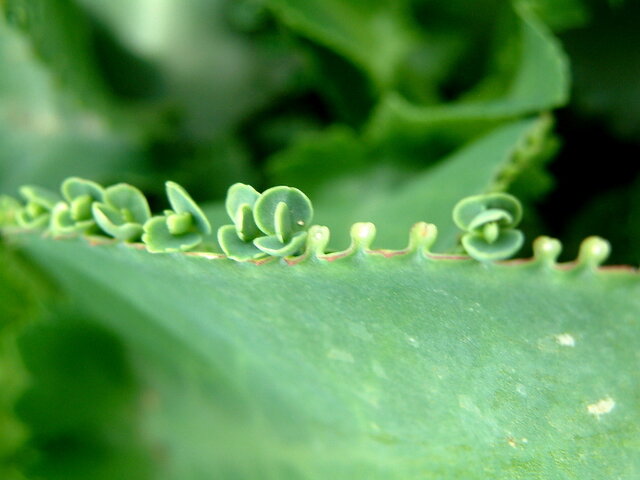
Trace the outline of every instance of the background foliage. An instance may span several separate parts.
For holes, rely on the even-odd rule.
[[[581,238],[597,233],[612,241],[612,263],[640,264],[640,170],[635,160],[640,152],[640,65],[637,26],[640,19],[639,3],[567,0],[475,1],[473,11],[461,0],[321,0],[0,0],[0,194],[17,195],[18,186],[29,183],[57,189],[63,179],[74,174],[104,183],[131,182],[146,191],[156,212],[166,207],[162,183],[169,178],[180,183],[199,201],[216,227],[227,222],[223,196],[233,182],[251,183],[261,191],[278,183],[299,187],[314,201],[317,222],[332,228],[331,248],[347,247],[349,227],[354,221],[373,221],[379,226],[375,247],[402,248],[411,224],[422,219],[439,225],[437,252],[456,250],[458,237],[450,212],[460,197],[491,191],[509,191],[524,201],[523,229],[528,239],[545,232],[563,240],[563,259],[575,258]],[[236,387],[223,370],[213,376],[229,389],[199,384],[203,366],[187,359],[187,378],[162,371],[160,357],[151,369],[138,344],[73,295],[3,242],[0,263],[0,379],[0,478],[157,478],[167,458],[159,433],[197,427],[174,412],[202,407],[202,392],[170,401],[140,424],[141,410],[155,412],[159,389],[168,393],[189,386],[231,395]],[[234,396],[218,404],[212,424],[233,418]],[[273,479],[303,475],[274,468]],[[185,465],[199,452],[177,454]],[[211,478],[198,471],[188,478]]]

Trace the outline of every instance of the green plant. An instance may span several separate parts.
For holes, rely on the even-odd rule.
[[[133,0],[3,1],[0,10],[0,112],[0,479],[195,479],[636,479],[640,474],[640,370],[638,366],[640,277],[634,268],[601,266],[618,246],[592,234],[582,241],[576,260],[563,261],[561,241],[545,235],[548,212],[538,206],[553,179],[546,166],[559,149],[551,109],[567,104],[569,60],[558,39],[597,12],[579,1],[481,1],[472,16],[462,2],[382,1],[188,0],[179,7]],[[636,240],[618,256],[629,263],[639,263],[634,222],[623,223],[620,204],[638,212],[635,195],[618,204],[619,229]],[[299,97],[322,104],[321,113],[308,109]]]

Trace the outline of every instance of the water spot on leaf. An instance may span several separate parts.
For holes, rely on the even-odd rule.
[[[575,343],[575,339],[571,334],[567,333],[563,333],[555,336],[556,341],[559,345],[569,347],[575,347],[576,341]]]
[[[610,413],[616,405],[615,401],[611,397],[607,397],[602,399],[595,403],[588,405],[587,408],[588,413],[594,415],[599,419],[602,415]]]

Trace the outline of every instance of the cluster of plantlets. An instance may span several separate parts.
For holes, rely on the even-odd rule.
[[[104,235],[126,243],[143,242],[150,252],[174,252],[194,249],[202,243],[204,236],[211,232],[210,223],[202,211],[187,192],[179,185],[173,182],[167,182],[166,189],[171,209],[165,210],[163,215],[152,216],[147,199],[138,189],[128,184],[121,183],[104,188],[95,182],[77,177],[71,177],[62,182],[61,195],[35,186],[23,186],[19,191],[25,201],[24,205],[9,197],[4,197],[0,206],[2,211],[0,218],[4,226],[14,226],[29,230],[45,230],[53,236],[83,235]]]
[[[0,200],[0,227],[15,227],[31,231],[43,230],[54,237],[81,235],[110,237],[120,242],[142,244],[152,253],[191,252],[196,253],[219,253],[211,236],[212,226],[203,211],[184,188],[174,182],[166,182],[166,192],[171,209],[153,217],[147,199],[136,187],[122,183],[104,188],[95,182],[71,176],[61,184],[61,195],[35,186],[23,186],[20,190],[24,204],[11,197],[3,196]],[[424,251],[434,258],[469,258],[434,253],[430,251],[437,237],[437,226],[424,222],[415,223],[409,234],[409,246],[402,251],[374,250],[370,247],[376,235],[376,226],[369,222],[356,222],[351,229],[351,246],[343,252],[327,251],[330,234],[328,226],[312,225],[313,207],[308,197],[298,189],[286,186],[277,186],[260,193],[249,185],[238,183],[229,187],[225,208],[233,223],[221,226],[217,232],[217,242],[225,257],[238,261],[252,261],[273,257],[328,256],[332,258],[341,258],[357,251],[375,251],[388,256],[401,252]],[[464,252],[471,258],[483,262],[508,259],[520,249],[524,241],[523,233],[515,228],[522,218],[522,208],[517,198],[505,193],[493,193],[468,197],[458,202],[453,211],[453,220],[463,232],[460,239]],[[600,265],[609,254],[608,241],[592,236],[583,243],[579,262]],[[549,258],[552,264],[560,253],[560,243],[555,239],[540,237],[534,244],[537,258]]]
[[[251,186],[238,183],[229,189],[225,204],[226,210],[234,224],[222,226],[218,231],[218,242],[227,256],[236,260],[256,259],[267,255],[281,257],[298,254],[304,246],[307,238],[307,231],[313,216],[313,207],[307,196],[298,189],[284,186],[273,187],[260,194]]]

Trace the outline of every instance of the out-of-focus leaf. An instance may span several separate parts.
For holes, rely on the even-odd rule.
[[[586,0],[521,0],[519,1],[533,12],[546,24],[554,31],[560,31],[583,26],[591,19],[590,10],[588,7],[589,2]]]
[[[267,0],[267,4],[284,23],[295,31],[335,51],[349,59],[369,74],[377,87],[384,88],[392,85],[397,69],[416,41],[417,34],[408,12],[406,1],[374,0],[363,2],[359,0]]]
[[[567,100],[569,80],[567,60],[558,42],[547,29],[532,13],[521,7],[515,9],[516,36],[504,39],[507,49],[512,49],[514,40],[520,49],[513,64],[509,63],[506,70],[488,78],[473,92],[469,92],[463,100],[449,104],[429,106],[418,106],[393,93],[384,98],[372,118],[367,130],[367,135],[370,141],[380,144],[380,148],[404,159],[413,157],[428,162],[435,152],[445,151],[453,145],[489,129],[509,119],[550,109],[564,104]],[[506,81],[507,88],[497,87]],[[487,97],[489,91],[494,97]]]
[[[41,478],[49,480],[111,480],[118,478],[137,480],[149,480],[153,478],[149,452],[143,447],[137,428],[137,418],[141,406],[139,389],[122,345],[112,334],[81,319],[78,313],[58,310],[48,321],[29,329],[20,340],[20,352],[30,376],[29,385],[20,399],[17,410],[22,421],[29,427],[31,435],[29,446],[35,454],[25,468],[29,478]]]
[[[269,159],[269,171],[271,184],[288,184],[299,188],[308,193],[313,193],[319,184],[327,183],[327,179],[360,171],[368,165],[370,161],[366,146],[351,129],[337,124],[322,132],[315,132],[299,137],[295,143],[288,149],[283,150]]]
[[[126,127],[122,129],[111,124],[106,118],[91,110],[80,107],[73,97],[58,89],[49,71],[45,70],[29,45],[15,30],[0,21],[0,133],[0,191],[14,193],[20,184],[33,183],[53,188],[60,184],[64,178],[72,174],[97,179],[117,176],[121,178],[140,167],[142,159],[140,139]]]
[[[330,130],[323,135],[303,141],[273,159],[274,182],[295,185],[309,194],[317,213],[314,222],[331,227],[334,247],[345,246],[350,225],[355,222],[370,221],[379,224],[377,237],[379,244],[391,248],[401,248],[406,240],[406,233],[416,221],[426,221],[437,224],[440,231],[436,249],[442,251],[452,250],[456,243],[457,230],[451,218],[451,212],[457,201],[464,197],[496,189],[504,189],[517,177],[520,170],[529,166],[529,162],[543,151],[550,120],[545,118],[536,120],[524,120],[501,127],[460,149],[429,168],[418,172],[404,169],[389,163],[368,161],[375,152],[368,152],[356,137],[341,129]],[[331,180],[321,181],[328,176]]]
[[[265,106],[273,97],[295,86],[295,81],[300,80],[301,59],[288,47],[288,38],[267,33],[258,41],[234,28],[234,23],[240,20],[232,13],[238,6],[236,0],[186,0],[178,2],[165,1],[151,2],[144,0],[77,0],[104,24],[123,45],[140,58],[152,64],[160,74],[163,85],[159,95],[165,103],[172,105],[181,119],[185,135],[201,141],[228,133],[246,116]],[[129,82],[135,82],[136,78],[129,78]]]
[[[42,278],[37,270],[31,267],[12,250],[6,247],[4,242],[0,240],[0,477],[4,480],[23,480],[21,460],[26,456],[27,447],[25,443],[29,435],[29,430],[15,413],[15,404],[27,386],[29,381],[17,344],[17,337],[27,324],[41,317],[43,303],[50,295],[51,291],[49,286]]]
[[[87,17],[73,0],[5,0],[0,5],[0,13],[4,13],[7,21],[11,26],[20,28],[25,34],[34,51],[50,71],[53,82],[70,92],[85,104],[102,111],[109,108],[109,94],[107,86],[100,74],[92,46],[91,26]]]
[[[635,182],[626,187],[620,187],[593,197],[568,223],[562,233],[567,245],[567,250],[574,251],[581,239],[588,235],[606,235],[613,245],[612,254],[612,261],[619,264],[640,265],[640,176]]]
[[[588,116],[602,119],[613,133],[626,139],[637,142],[640,137],[640,70],[640,52],[638,36],[638,26],[640,22],[640,2],[629,1],[614,9],[602,5],[594,12],[593,21],[587,27],[568,32],[562,36],[562,40],[571,58],[574,82],[574,90],[573,103],[577,110]]]

